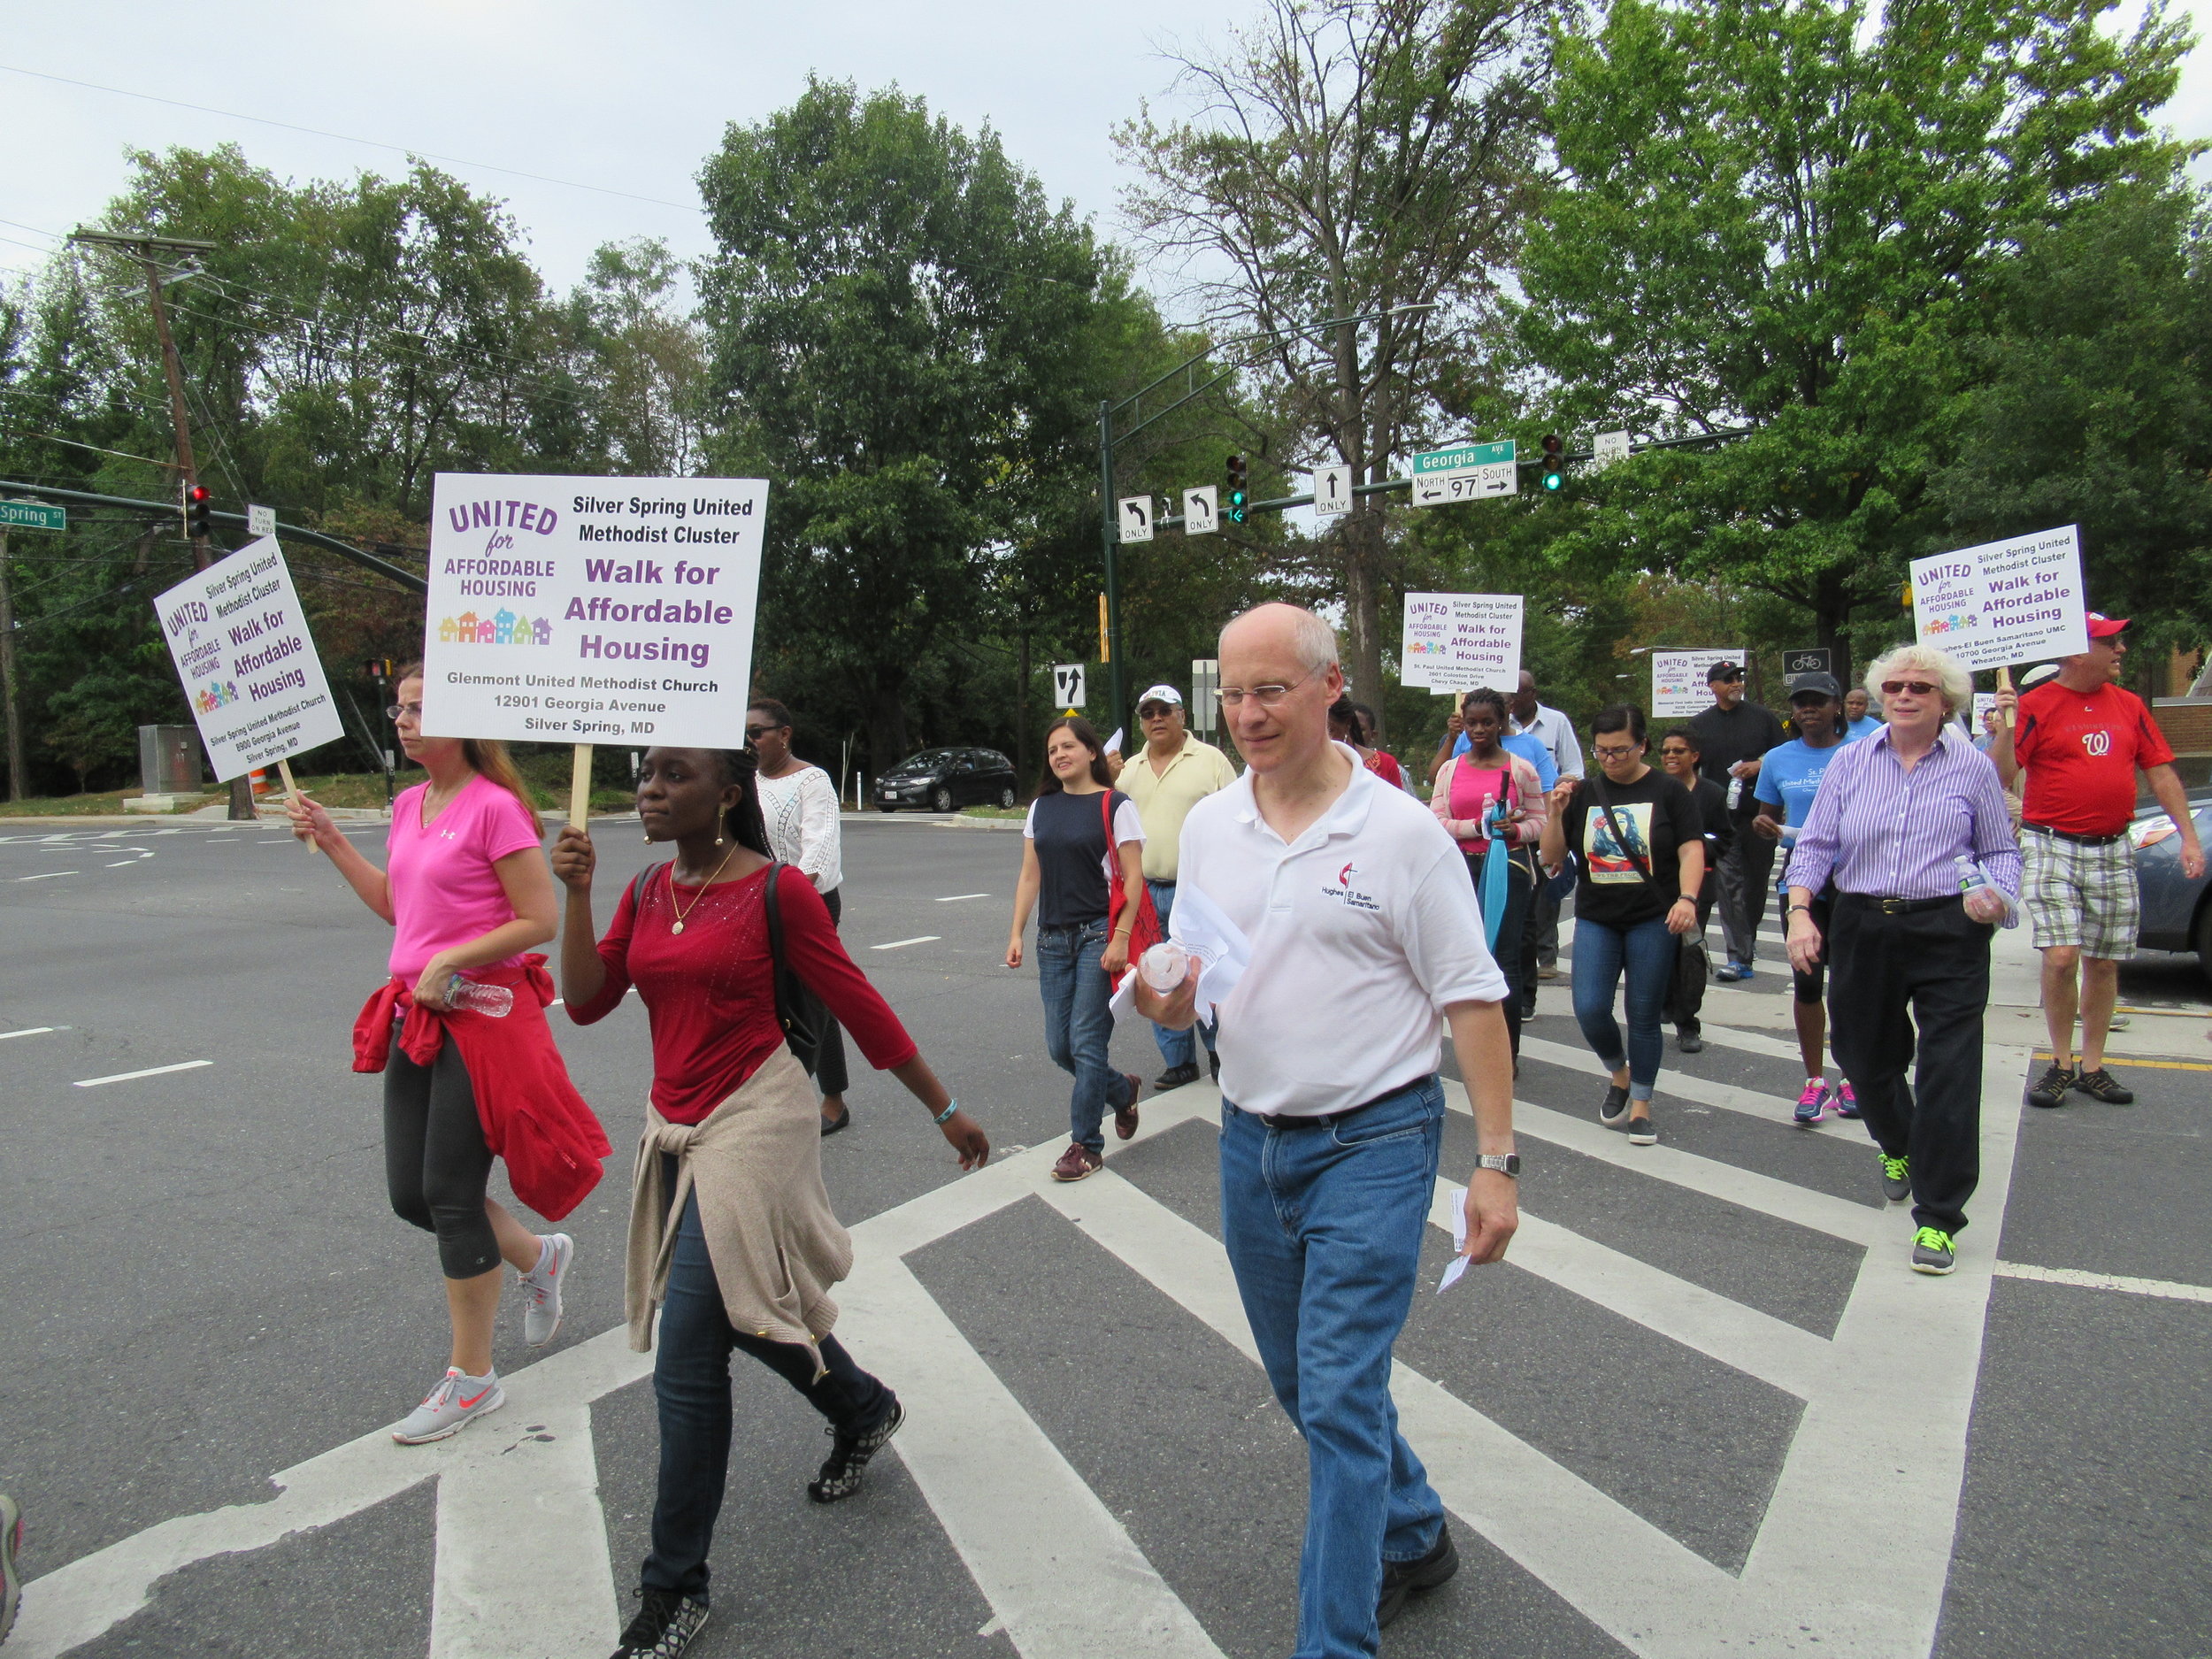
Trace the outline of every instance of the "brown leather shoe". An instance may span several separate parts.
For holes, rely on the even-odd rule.
[[[1141,1079],[1134,1073],[1123,1074],[1129,1087],[1128,1105],[1115,1111],[1114,1121],[1118,1138],[1125,1141],[1132,1138],[1139,1127],[1139,1114],[1137,1102],[1142,1088]]]
[[[1071,1143],[1051,1169],[1051,1176],[1056,1180],[1064,1182],[1079,1181],[1102,1168],[1102,1156],[1076,1143]]]

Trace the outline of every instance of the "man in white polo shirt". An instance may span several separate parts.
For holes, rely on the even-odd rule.
[[[1230,623],[1219,643],[1223,717],[1249,769],[1239,782],[1193,806],[1180,838],[1179,886],[1202,892],[1250,941],[1250,962],[1220,1010],[1223,1238],[1273,1391],[1309,1444],[1310,1506],[1301,1566],[1298,1659],[1348,1659],[1377,1652],[1378,1634],[1413,1591],[1442,1583],[1458,1564],[1440,1500],[1401,1435],[1389,1389],[1392,1344],[1408,1315],[1439,1161],[1445,1098],[1436,1072],[1447,1025],[1472,1104],[1481,1162],[1468,1183],[1466,1256],[1478,1263],[1500,1258],[1517,1223],[1505,979],[1490,956],[1463,858],[1425,805],[1368,772],[1356,752],[1328,739],[1327,711],[1343,687],[1333,632],[1309,611],[1267,603]],[[1160,1024],[1187,1029],[1205,989],[1200,973],[1164,998],[1137,980],[1139,1010]]]
[[[1116,773],[1118,787],[1136,806],[1146,834],[1143,865],[1145,881],[1163,925],[1171,925],[1177,886],[1180,831],[1190,809],[1201,800],[1235,783],[1236,772],[1223,751],[1190,735],[1186,728],[1183,699],[1176,688],[1161,683],[1146,690],[1136,710],[1147,741],[1142,749]],[[1198,1033],[1154,1026],[1156,1041],[1168,1069],[1156,1080],[1156,1092],[1167,1091],[1197,1080],[1197,1036],[1203,1035],[1211,1069],[1219,1073],[1213,1032],[1202,1023]]]

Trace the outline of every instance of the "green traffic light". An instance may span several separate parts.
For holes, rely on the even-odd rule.
[[[1563,476],[1561,472],[1555,471],[1543,473],[1541,481],[1543,489],[1549,492],[1555,492],[1561,489],[1563,484]]]

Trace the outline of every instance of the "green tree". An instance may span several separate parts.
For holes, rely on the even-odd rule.
[[[1141,303],[1085,225],[1006,157],[995,133],[964,134],[907,96],[814,81],[795,104],[754,126],[733,125],[700,175],[718,250],[701,273],[712,364],[710,389],[726,413],[713,449],[723,472],[762,471],[772,482],[757,673],[771,686],[794,668],[835,682],[878,769],[907,750],[910,694],[934,679],[956,684],[977,666],[962,646],[1009,620],[992,601],[1021,589],[993,580],[1010,550],[1056,547],[1071,504],[1069,480],[1083,478],[1097,398],[1117,366],[1109,350]]]
[[[1207,326],[1219,336],[1272,335],[1255,377],[1279,433],[1279,465],[1332,457],[1351,465],[1358,481],[1384,481],[1408,442],[1438,434],[1442,406],[1489,372],[1497,290],[1539,186],[1544,19],[1559,7],[1534,0],[1271,0],[1222,54],[1176,59],[1201,108],[1194,119],[1158,125],[1148,113],[1116,135],[1142,180],[1128,191],[1128,210],[1157,256],[1189,275]],[[1344,518],[1329,534],[1349,636],[1349,669],[1356,683],[1379,688],[1385,648],[1386,515],[1371,504]],[[1301,332],[1319,320],[1378,312],[1382,321],[1316,337]]]
[[[1890,627],[1903,562],[1947,543],[1947,515],[1932,483],[1955,442],[1964,393],[1991,370],[1974,347],[2000,320],[1990,291],[2018,240],[2065,226],[2121,186],[2170,179],[2184,152],[2150,122],[2172,89],[2191,36],[2155,3],[2129,35],[2106,31],[2107,0],[1988,0],[1970,7],[1906,0],[1880,12],[1832,0],[1617,0],[1598,34],[1558,37],[1550,120],[1563,180],[1525,242],[1517,335],[1571,419],[1671,435],[1755,426],[1752,436],[1699,451],[1652,452],[1577,486],[1587,507],[1562,534],[1569,557],[1723,581],[1803,606],[1820,643],[1843,645],[1855,609],[1868,606]]]
[[[2089,594],[2095,607],[2137,620],[2139,649],[2132,664],[2146,672],[2162,665],[2167,644],[2192,649],[2212,637],[2212,263],[2201,198],[2191,190],[2145,188],[2116,191],[2057,227],[2037,227],[2000,271],[1989,296],[2002,321],[1971,349],[1982,381],[1966,402],[1953,460],[1936,477],[1934,489],[1960,545],[2072,522],[2082,526]]]

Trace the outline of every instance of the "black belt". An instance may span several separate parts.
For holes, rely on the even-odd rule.
[[[2067,831],[2052,826],[2024,822],[2021,827],[2025,830],[2085,847],[2103,847],[2117,843],[2126,838],[2126,831],[2104,835],[2089,835]]]
[[[1424,1078],[1348,1109],[1336,1112],[1310,1115],[1247,1113],[1272,1130],[1294,1130],[1329,1126],[1345,1121],[1363,1111],[1426,1087],[1432,1079]]]
[[[1955,894],[1927,898],[1911,899],[1846,892],[1837,895],[1838,904],[1849,908],[1878,910],[1887,915],[1921,912],[1962,902],[1962,895]]]

